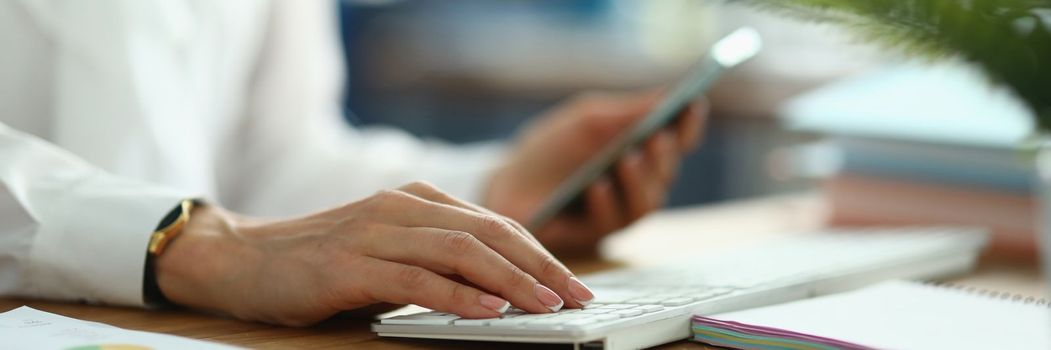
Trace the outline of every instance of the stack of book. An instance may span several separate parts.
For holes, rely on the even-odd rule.
[[[791,148],[782,159],[790,173],[820,179],[830,207],[829,223],[838,226],[939,224],[955,224],[987,227],[994,233],[990,252],[1030,259],[1036,256],[1035,230],[1037,226],[1035,153],[1024,148],[1034,129],[1030,115],[1021,103],[1006,91],[992,87],[978,72],[958,64],[936,66],[904,65],[881,69],[823,87],[793,99],[782,110],[783,121],[789,129],[821,135],[820,140]]]

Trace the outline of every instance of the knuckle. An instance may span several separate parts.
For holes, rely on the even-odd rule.
[[[442,238],[442,244],[449,252],[458,256],[462,256],[474,250],[477,245],[477,240],[470,234],[463,232],[453,231],[445,234]]]
[[[517,234],[517,230],[506,221],[499,217],[491,215],[483,215],[478,220],[478,225],[485,234],[494,237],[504,237]]]
[[[403,189],[418,191],[429,192],[433,192],[437,190],[437,187],[430,183],[426,181],[418,180],[419,181],[414,181],[407,184],[401,187]]]
[[[461,284],[457,283],[452,286],[450,293],[450,300],[455,302],[460,301],[470,300],[471,294],[472,294],[468,287]]]
[[[550,275],[562,272],[562,267],[560,263],[551,256],[544,255],[544,256],[540,258],[538,264],[541,274],[546,275]]]
[[[512,266],[506,278],[505,285],[508,286],[520,286],[524,284],[532,284],[531,278],[529,278],[527,274],[516,266]]]
[[[427,285],[427,274],[425,270],[419,267],[412,266],[408,266],[403,268],[397,272],[397,278],[404,286],[410,290],[420,290]]]
[[[395,200],[404,197],[404,192],[394,189],[384,189],[377,191],[374,197],[375,198],[382,201],[385,200],[390,200],[394,199]]]
[[[379,191],[370,198],[370,202],[374,208],[383,208],[402,203],[408,196],[404,191],[389,189],[385,189]]]
[[[414,181],[412,184],[414,187],[430,191],[438,191],[438,187],[433,184],[429,182],[425,181]]]

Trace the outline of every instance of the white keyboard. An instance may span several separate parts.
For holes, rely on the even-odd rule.
[[[678,264],[644,269],[625,269],[581,277],[597,296],[585,309],[567,309],[547,314],[527,314],[513,308],[501,317],[492,319],[462,319],[453,314],[429,312],[385,318],[372,326],[380,336],[444,339],[573,344],[610,349],[630,349],[646,347],[686,338],[690,335],[689,319],[692,314],[710,314],[767,305],[852,289],[888,279],[931,279],[967,272],[973,265],[987,237],[981,230],[937,227],[926,228],[867,229],[796,235],[750,247],[702,257]]]

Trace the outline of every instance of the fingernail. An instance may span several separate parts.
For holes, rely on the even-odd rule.
[[[536,284],[534,290],[535,288],[535,293],[539,301],[553,312],[559,311],[565,303],[558,295],[548,288],[540,284]]]
[[[585,306],[591,302],[594,298],[594,295],[587,286],[583,284],[580,280],[575,277],[569,277],[568,286],[569,291],[571,295],[575,300],[583,306]]]
[[[501,314],[505,313],[509,309],[511,305],[508,301],[498,297],[486,294],[482,294],[479,298],[479,302],[485,307],[489,309],[493,310]]]

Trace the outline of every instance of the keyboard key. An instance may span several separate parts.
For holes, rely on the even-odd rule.
[[[520,311],[509,311],[500,316],[500,318],[510,318],[520,316],[526,314],[524,311],[518,310]]]
[[[489,325],[490,321],[500,320],[500,318],[491,318],[487,319],[458,319],[453,321],[452,325],[465,326],[484,326]]]
[[[623,309],[632,308],[636,306],[638,306],[634,304],[607,304],[602,307],[602,308],[609,309]]]
[[[532,321],[522,324],[523,327],[530,328],[555,328],[571,320],[562,320],[551,318],[547,319],[541,319]]]
[[[622,318],[635,316],[643,314],[643,311],[638,309],[623,309],[619,310],[614,310],[607,315],[614,315],[618,316]]]
[[[596,324],[598,322],[592,318],[586,318],[584,319],[580,319],[568,321],[562,324],[562,328],[581,328]]]
[[[552,317],[556,314],[522,314],[511,317],[502,318],[498,320],[494,320],[489,323],[490,326],[519,326],[534,320],[542,319]]]
[[[666,298],[658,298],[650,297],[648,298],[643,298],[628,300],[627,303],[638,304],[660,304],[660,302],[664,299],[668,299]]]
[[[546,318],[554,316],[558,314],[551,313],[547,313],[549,314],[523,314],[512,317],[507,317],[511,319],[526,320],[526,321],[531,320]]]
[[[578,312],[576,313],[579,314],[600,314],[607,313],[614,310],[615,309],[603,308],[600,308],[596,309],[585,309]]]
[[[664,309],[665,308],[659,305],[641,305],[633,309],[635,310],[639,310],[643,312],[643,313],[647,313],[656,312]]]
[[[406,325],[446,325],[450,324],[455,320],[459,319],[459,317],[455,315],[438,315],[417,314],[413,315],[409,315],[397,316],[384,319],[381,320],[381,324]]]
[[[639,291],[619,289],[593,288],[593,291],[595,295],[593,302],[598,303],[622,303],[627,300],[643,297],[647,296],[638,292]]]
[[[561,325],[563,328],[570,329],[576,329],[588,327],[610,321],[619,320],[620,318],[619,316],[608,314],[599,314],[597,315],[591,315],[592,317],[573,320],[567,321]]]
[[[523,324],[524,327],[531,328],[549,328],[558,326],[571,321],[591,319],[588,315],[565,315],[563,316],[551,317],[534,320]]]
[[[506,318],[500,318],[502,319],[490,321],[488,326],[499,327],[512,327],[519,326],[530,321],[530,319]]]
[[[611,321],[619,321],[621,317],[617,315],[607,314],[591,314],[590,317],[570,320],[566,321],[565,324],[579,324],[583,323],[592,324],[598,324]]]
[[[695,298],[689,297],[681,297],[679,298],[674,298],[665,300],[661,302],[662,305],[667,306],[679,306],[687,304],[695,300]]]
[[[583,314],[576,313],[572,314],[559,315],[551,318],[547,318],[544,320],[550,320],[550,319],[566,321],[570,320],[585,319],[593,317],[595,315],[587,314]]]

